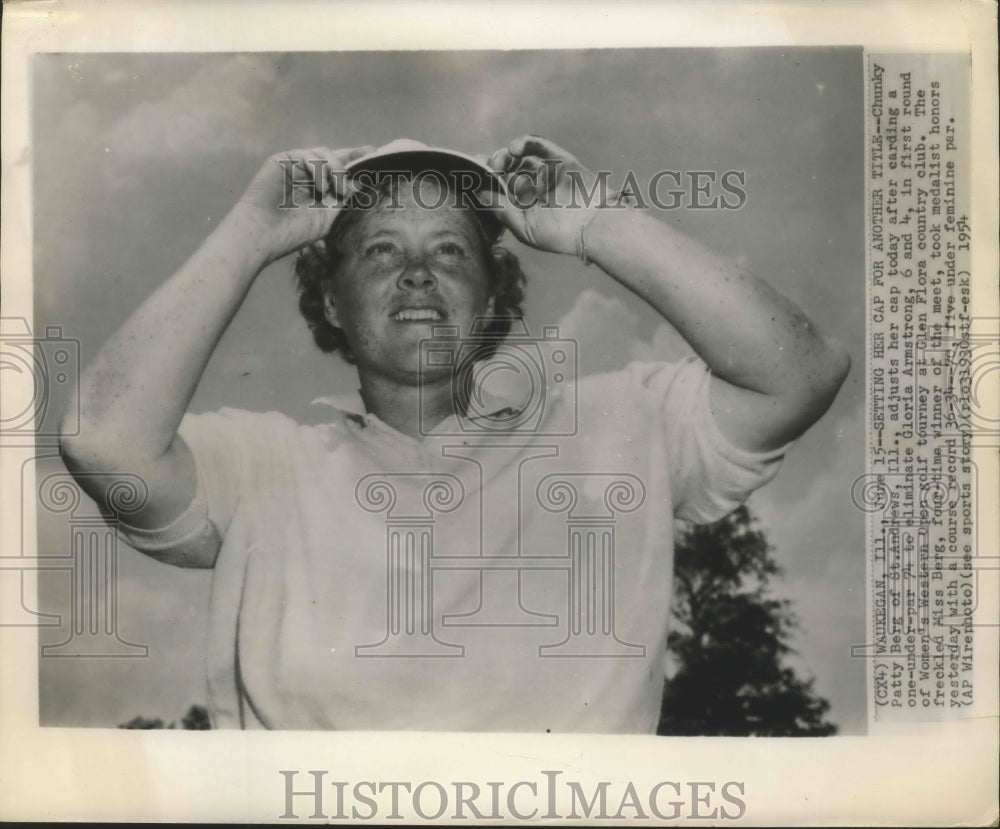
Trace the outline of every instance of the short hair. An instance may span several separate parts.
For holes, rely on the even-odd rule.
[[[297,258],[294,270],[297,283],[299,309],[306,321],[318,348],[325,353],[338,353],[349,364],[357,363],[343,331],[326,320],[325,298],[343,258],[340,243],[365,212],[365,208],[353,208],[350,199],[324,238],[303,248]],[[522,318],[526,279],[517,256],[498,243],[495,217],[470,207],[476,218],[485,261],[490,292],[494,299],[493,317],[488,325],[479,327],[475,335],[494,347],[479,352],[485,357],[491,355],[510,330],[514,320]],[[382,178],[376,188],[379,203],[392,195],[395,178]]]

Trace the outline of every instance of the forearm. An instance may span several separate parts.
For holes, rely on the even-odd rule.
[[[820,332],[796,305],[759,279],[712,252],[676,228],[639,210],[604,209],[598,212],[587,230],[587,254],[610,275],[646,300],[672,324],[702,358],[716,376],[740,388],[776,398],[822,396],[830,386],[835,391],[846,370],[846,355],[833,341]]]
[[[65,451],[84,464],[139,464],[159,458],[170,446],[184,412],[213,351],[266,259],[257,247],[259,237],[250,221],[234,210],[178,271],[141,305],[101,349],[82,375],[79,389],[81,418],[79,434],[63,441]]]

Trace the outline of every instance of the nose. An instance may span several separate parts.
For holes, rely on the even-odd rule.
[[[423,257],[408,260],[397,282],[398,288],[410,290],[426,290],[436,286],[436,278],[433,273],[428,267]]]

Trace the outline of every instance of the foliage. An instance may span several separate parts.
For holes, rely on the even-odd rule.
[[[789,643],[797,624],[788,601],[772,595],[771,580],[782,572],[771,554],[770,546],[745,505],[714,524],[680,529],[675,549],[673,605],[674,627],[668,638],[669,657],[676,668],[664,689],[658,733],[664,735],[745,736],[824,736],[836,733],[836,726],[824,719],[830,704],[814,692],[812,679],[801,679],[783,660],[792,653]]]
[[[212,728],[207,709],[200,705],[191,705],[181,721],[180,729],[187,730],[208,730]],[[174,729],[178,727],[173,721],[166,725],[161,718],[149,718],[137,716],[131,720],[118,726],[123,729]]]

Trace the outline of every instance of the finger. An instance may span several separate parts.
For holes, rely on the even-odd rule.
[[[509,190],[523,207],[526,199],[535,199],[548,193],[556,184],[558,170],[552,170],[562,164],[561,159],[541,159],[536,156],[526,156],[518,161],[517,168],[506,175],[506,182]]]
[[[375,148],[371,145],[365,145],[357,147],[335,150],[326,149],[336,157],[341,165],[345,165],[357,159],[374,152]]]
[[[349,148],[332,148],[328,146],[322,146],[292,150],[279,154],[283,157],[306,160],[314,158],[326,158],[330,160],[336,160],[338,164],[349,162],[372,152],[374,148],[370,145]]]
[[[518,172],[523,171],[529,173],[534,177],[542,166],[543,160],[535,155],[526,155],[516,159],[515,163],[511,172]]]
[[[305,148],[291,150],[280,154],[275,158],[291,160],[292,165],[286,168],[286,176],[290,175],[293,180],[291,185],[304,189],[311,197],[322,200],[327,190],[327,185],[325,169],[329,162],[325,157],[324,148]]]
[[[309,198],[315,200],[322,200],[324,189],[320,180],[323,175],[317,176],[317,166],[323,166],[316,163],[321,159],[316,159],[314,154],[304,157],[291,157],[292,165],[286,169],[286,175],[291,178],[290,184],[300,192],[308,194]]]
[[[534,155],[544,158],[574,159],[573,155],[563,148],[548,139],[538,136],[528,134],[515,139],[510,142],[507,149],[513,155],[520,157],[528,155]]]
[[[523,238],[525,230],[525,219],[523,211],[514,206],[508,197],[498,191],[486,189],[478,192],[476,196],[483,209],[498,217],[504,226],[511,230],[519,238]]]
[[[536,177],[536,171],[529,168],[522,168],[507,175],[506,183],[508,192],[513,198],[518,206],[523,209],[534,197],[537,191]]]
[[[490,157],[488,164],[493,170],[501,173],[505,172],[512,167],[516,160],[506,148],[500,148],[493,153]]]
[[[333,149],[325,146],[310,151],[314,157],[322,158],[325,162],[325,179],[330,180],[330,173],[345,170],[347,164],[372,152],[374,149],[370,144],[358,147]]]
[[[324,203],[329,207],[341,208],[345,206],[353,191],[353,186],[348,171],[339,165],[332,163],[327,167],[326,176],[328,187]]]
[[[307,169],[317,170],[319,166],[325,167],[329,166],[335,169],[343,169],[348,163],[372,152],[374,148],[369,145],[359,147],[335,149],[326,146],[290,151],[282,155],[304,163]],[[315,165],[320,160],[324,161],[324,165]]]
[[[350,162],[367,154],[374,149],[368,145],[362,147],[342,149],[333,149],[325,146],[319,150],[326,161],[325,177],[327,186],[327,203],[331,206],[343,206],[349,197],[352,190],[352,185],[345,166]]]
[[[558,169],[562,164],[561,159],[547,159],[547,163],[542,163],[539,168],[536,175],[538,193],[549,194],[555,187],[558,177]]]

